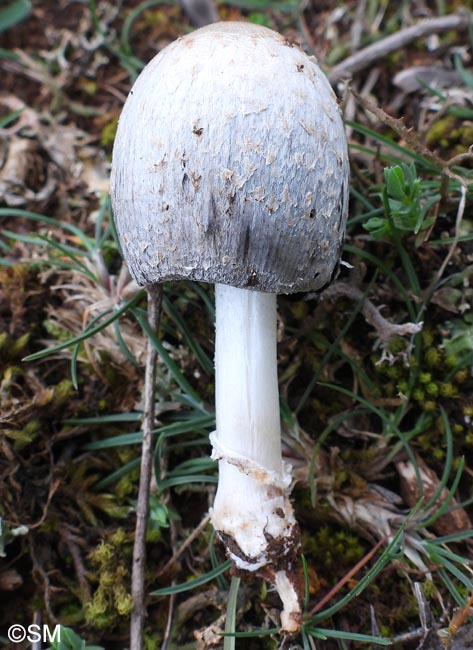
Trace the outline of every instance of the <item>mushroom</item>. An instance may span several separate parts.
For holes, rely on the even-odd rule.
[[[113,153],[111,196],[118,234],[132,276],[141,286],[182,279],[215,283],[216,307],[216,432],[212,433],[213,458],[219,460],[219,484],[210,518],[237,569],[261,575],[275,586],[283,603],[282,629],[297,632],[301,622],[300,533],[289,498],[291,469],[282,459],[276,351],[276,294],[322,289],[330,282],[341,253],[348,205],[348,159],[345,132],[333,91],[314,59],[279,34],[260,26],[236,22],[212,24],[176,40],[155,56],[138,77],[126,101],[119,123]]]

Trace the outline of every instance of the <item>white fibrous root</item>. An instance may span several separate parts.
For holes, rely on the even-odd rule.
[[[282,461],[276,355],[276,296],[216,285],[217,328],[216,333],[216,396],[217,430],[210,437],[213,449],[212,458],[219,461],[219,484],[211,514],[211,520],[237,570],[256,573],[274,585],[283,603],[281,621],[283,629],[288,632],[297,632],[301,622],[300,533],[289,498],[291,482],[291,466]]]

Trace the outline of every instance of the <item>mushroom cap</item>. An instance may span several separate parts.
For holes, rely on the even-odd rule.
[[[174,41],[155,56],[140,74],[127,99],[120,118],[113,153],[111,192],[113,209],[123,253],[133,277],[141,286],[175,278],[225,284],[268,292],[283,293],[320,289],[330,281],[341,252],[348,206],[348,158],[345,131],[333,91],[314,59],[270,29],[246,23],[227,22],[212,24]]]

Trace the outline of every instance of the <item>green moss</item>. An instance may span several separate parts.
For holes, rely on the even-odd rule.
[[[432,397],[437,397],[439,393],[439,387],[436,383],[432,382],[429,382],[425,387],[426,394]]]
[[[398,391],[403,394],[407,394],[409,387],[409,386],[408,382],[404,380],[405,381],[400,381],[398,384]]]
[[[412,395],[413,399],[419,402],[424,402],[425,398],[425,392],[420,388],[415,388],[412,393]]]
[[[464,368],[456,372],[453,378],[453,381],[458,384],[462,384],[467,380],[469,376],[469,372],[468,369]]]
[[[456,117],[453,115],[448,115],[436,120],[427,133],[425,140],[428,146],[432,147],[440,144],[443,148],[448,148],[450,142],[452,138],[452,131],[454,130],[456,122]]]
[[[103,127],[101,133],[100,141],[102,146],[107,147],[112,146],[115,139],[118,122],[118,118],[114,118]]]
[[[463,407],[463,414],[465,418],[472,419],[473,417],[473,404],[468,404]]]
[[[57,408],[63,405],[71,396],[74,391],[74,387],[72,381],[67,379],[64,379],[57,384],[54,388],[53,393],[53,407]]]
[[[450,354],[445,357],[445,365],[449,368],[454,368],[458,363],[458,357],[454,354]]]
[[[441,364],[442,360],[442,353],[436,347],[430,347],[425,350],[424,358],[426,365],[431,368],[436,368]]]
[[[302,539],[303,551],[306,557],[310,558],[314,563],[327,569],[351,566],[360,560],[364,555],[364,550],[358,538],[350,532],[345,530],[335,530],[329,526],[323,526],[313,535],[308,533],[304,534]]]
[[[86,620],[92,626],[99,629],[112,628],[119,622],[121,617],[127,617],[131,611],[133,605],[131,597],[128,591],[129,573],[125,562],[126,550],[131,544],[125,529],[119,528],[108,536],[107,542],[103,539],[89,555],[89,560],[94,567],[99,582],[91,600],[85,604],[84,609]]]
[[[12,359],[20,357],[23,353],[28,342],[30,337],[30,333],[26,333],[14,341],[10,343],[9,355]]]
[[[97,82],[93,79],[81,78],[79,81],[79,86],[83,92],[90,96],[95,96],[97,92],[98,88]]]
[[[71,332],[65,328],[61,327],[53,320],[45,320],[42,324],[47,333],[54,339],[58,342],[61,343],[68,341],[71,337]]]
[[[458,390],[452,383],[448,382],[445,382],[440,384],[440,393],[442,397],[449,398],[453,398],[458,397]]]
[[[3,434],[13,441],[14,445],[13,445],[16,452],[20,451],[31,444],[37,437],[41,429],[41,423],[38,419],[29,420],[22,429],[6,429]]]
[[[395,336],[389,344],[389,350],[392,354],[396,355],[401,353],[402,352],[406,349],[406,342],[402,337],[398,336]]]
[[[426,327],[422,330],[421,334],[422,340],[425,346],[432,346],[434,342],[435,338],[434,334],[431,329],[430,329]]]
[[[460,144],[468,150],[473,141],[473,124],[470,120],[469,122],[465,121],[462,126],[459,131]]]
[[[399,366],[395,365],[391,365],[393,366],[387,366],[385,370],[385,375],[391,379],[396,379],[400,378],[402,374],[402,370]]]

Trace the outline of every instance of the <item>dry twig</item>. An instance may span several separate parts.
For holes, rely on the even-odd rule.
[[[143,438],[142,448],[140,478],[136,516],[135,540],[133,550],[132,579],[131,591],[134,607],[131,616],[130,639],[130,647],[134,650],[141,650],[143,646],[144,621],[146,616],[145,591],[146,537],[149,505],[150,484],[152,471],[153,450],[152,443],[152,432],[154,427],[155,411],[155,386],[157,353],[152,341],[148,339],[145,375],[144,396]],[[153,332],[157,332],[159,326],[162,295],[162,285],[148,288],[148,322]]]
[[[455,13],[444,16],[423,20],[414,25],[386,37],[368,46],[348,57],[338,65],[334,66],[328,75],[330,82],[333,84],[345,77],[361,71],[392,52],[403,49],[412,42],[438,32],[456,29],[463,30],[467,29],[471,18],[470,12],[461,10]]]
[[[404,324],[391,323],[382,316],[379,310],[365,295],[361,290],[354,286],[343,282],[336,282],[324,291],[322,295],[323,299],[333,300],[341,297],[345,297],[357,301],[362,301],[361,311],[367,322],[375,328],[381,342],[386,343],[395,335],[401,336],[418,333],[422,328],[422,323],[402,323]]]
[[[201,522],[187,538],[183,543],[176,551],[162,569],[158,572],[157,577],[159,577],[165,574],[185,551],[201,533],[207,526],[210,521],[210,515],[208,514],[204,516]]]

